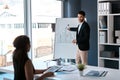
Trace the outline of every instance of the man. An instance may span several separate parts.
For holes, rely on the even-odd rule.
[[[76,56],[76,64],[77,64],[81,63],[86,65],[87,63],[87,59],[89,47],[89,43],[90,33],[90,28],[88,24],[85,20],[85,12],[83,11],[79,11],[78,14],[78,20],[80,24],[79,23],[78,27],[74,28],[72,27],[66,28],[70,31],[76,31],[76,39],[71,42],[75,44],[75,42],[78,46],[78,50]]]

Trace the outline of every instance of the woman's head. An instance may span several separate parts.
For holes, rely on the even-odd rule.
[[[29,38],[25,35],[21,35],[21,36],[16,37],[13,43],[13,44],[17,51],[18,50],[22,50],[29,51],[30,49],[30,42]]]

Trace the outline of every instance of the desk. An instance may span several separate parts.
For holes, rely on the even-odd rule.
[[[80,71],[76,70],[72,72],[66,73],[55,75],[55,77],[52,77],[48,79],[49,80],[49,79],[54,80],[54,79],[57,80],[120,80],[120,71],[118,70],[103,68],[91,66],[87,66],[87,70],[86,68],[84,72],[85,75],[88,71],[93,70],[99,70],[97,71],[101,70],[99,71],[103,70],[108,71],[107,75],[104,77],[95,77],[81,76],[80,77],[79,72]]]
[[[120,80],[120,71],[115,69],[111,69],[98,67],[92,66],[86,66],[88,67],[84,70],[84,74],[86,74],[88,71],[93,70],[103,70],[108,71],[107,75],[104,77],[85,77],[87,76],[83,77],[85,76],[81,77],[79,74],[79,71],[76,69],[75,71],[69,72],[60,72],[62,73],[58,72],[54,74],[56,75],[53,77],[49,77],[45,80]],[[13,72],[13,67],[11,66],[7,66],[9,67],[0,67],[0,71],[3,72],[9,73],[13,73],[14,71]],[[38,68],[41,69],[47,68],[45,67],[46,63],[42,62],[36,62],[34,63],[33,63],[36,69],[37,68],[38,70]]]

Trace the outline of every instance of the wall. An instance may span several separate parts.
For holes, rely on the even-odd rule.
[[[80,5],[80,0],[64,0],[63,3],[63,17],[76,17],[78,15],[76,15],[81,8],[80,7],[81,3]]]
[[[81,0],[81,10],[84,10],[85,11],[87,16],[86,15],[87,19],[87,20],[91,28],[91,36],[90,40],[91,46],[89,47],[91,47],[89,52],[89,56],[88,60],[89,64],[93,65],[97,65],[98,59],[97,50],[98,52],[97,47],[97,43],[98,45],[97,40],[97,0]]]
[[[87,22],[89,23],[91,30],[90,37],[91,35],[90,40],[90,48],[88,56],[88,64],[91,65],[97,66],[98,64],[98,57],[97,52],[98,54],[97,50],[98,52],[97,47],[97,43],[98,45],[97,40],[97,0],[64,0],[63,9],[64,7],[63,12],[63,16],[66,17],[75,17],[77,16],[77,12],[80,10],[84,10],[86,13]]]

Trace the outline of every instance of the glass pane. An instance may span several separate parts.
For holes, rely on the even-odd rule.
[[[14,39],[19,35],[23,35],[24,33],[24,28],[23,24],[24,20],[23,5],[23,0],[0,0],[0,66],[7,66],[12,65],[12,54],[14,49],[13,44],[12,45]]]
[[[56,18],[60,18],[61,16],[61,1],[53,0],[32,0],[32,22],[33,20],[32,24],[33,23],[32,32],[32,36],[33,40],[32,38],[33,43],[32,41],[33,45],[32,43],[33,53],[32,51],[33,55],[33,59],[36,60],[49,60],[53,58],[54,48],[54,37],[55,31],[54,33],[55,29],[55,22]]]

